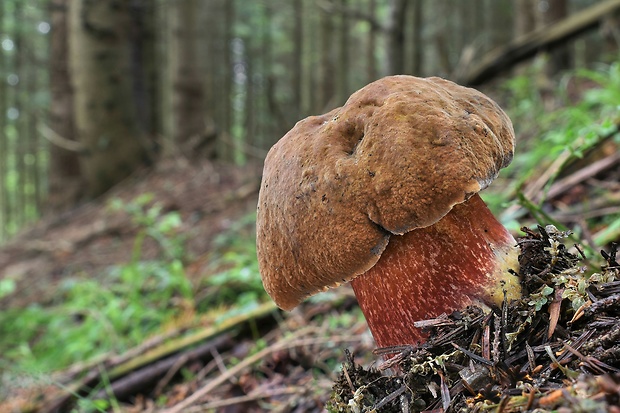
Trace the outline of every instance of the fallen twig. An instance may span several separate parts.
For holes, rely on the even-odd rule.
[[[291,386],[283,388],[277,388],[272,390],[257,392],[246,395],[215,401],[189,408],[184,411],[185,413],[202,412],[208,411],[209,409],[213,409],[235,405],[257,400],[288,394],[298,394],[303,392],[305,388],[298,386],[289,387]]]
[[[335,343],[352,342],[361,341],[360,337],[345,336],[325,337],[321,337],[306,339],[299,338],[311,333],[316,332],[316,327],[306,327],[260,351],[245,359],[216,378],[208,383],[189,397],[176,405],[162,412],[163,413],[179,413],[196,403],[223,383],[247,368],[258,362],[270,354],[288,348],[300,347],[323,343]]]
[[[128,351],[133,357],[120,356],[116,360],[110,359],[122,363],[114,364],[104,361],[87,373],[85,377],[68,384],[60,384],[67,389],[66,393],[41,408],[41,413],[51,413],[63,411],[75,396],[83,393],[85,389],[92,388],[98,384],[100,379],[99,365],[104,365],[116,397],[126,395],[141,385],[142,381],[154,377],[161,377],[178,361],[177,356],[157,362],[173,354],[181,352],[188,347],[213,340],[227,332],[242,325],[251,320],[264,318],[277,310],[276,305],[269,301],[244,314],[233,316],[215,325],[201,329],[188,335],[175,338],[170,338],[166,341],[154,340],[155,346],[150,343],[136,347],[136,349]],[[205,347],[210,355],[211,347],[206,343]],[[183,334],[186,329],[181,329],[177,334]],[[106,394],[100,393],[99,397],[106,398]],[[144,351],[140,353],[137,349]]]

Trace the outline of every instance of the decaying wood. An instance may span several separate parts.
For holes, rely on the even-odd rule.
[[[518,63],[536,55],[539,51],[551,50],[596,27],[600,24],[603,18],[620,9],[620,0],[607,0],[575,14],[555,24],[540,29],[516,39],[508,45],[492,51],[481,58],[479,63],[470,70],[460,79],[459,83],[472,86],[478,85],[488,81],[502,72]]]
[[[138,351],[129,351],[127,356],[111,356],[95,365],[91,365],[82,377],[68,382],[63,382],[61,378],[56,378],[67,391],[63,394],[40,408],[40,413],[51,413],[64,411],[77,395],[83,394],[86,390],[95,387],[101,380],[103,373],[110,382],[112,392],[108,389],[97,396],[101,398],[126,396],[145,384],[161,377],[177,363],[180,358],[189,361],[208,357],[213,348],[220,346],[229,341],[228,332],[236,329],[253,320],[263,320],[278,310],[274,303],[270,301],[244,314],[233,316],[213,326],[200,328],[193,332],[188,332],[184,329],[177,331],[178,336],[168,335],[167,340],[155,340],[147,346],[140,346]],[[72,371],[66,377],[72,378],[79,373]]]
[[[174,355],[154,363],[150,364],[127,375],[112,383],[109,388],[100,390],[94,398],[97,399],[105,399],[112,394],[119,399],[124,399],[131,395],[136,393],[165,376],[171,370],[177,371],[183,366],[193,361],[200,360],[209,359],[212,353],[216,349],[220,351],[232,347],[233,343],[233,335],[229,333],[221,335],[194,349],[182,352],[181,354]]]
[[[613,226],[606,226],[595,233],[591,231],[585,220],[615,214],[620,211],[620,190],[619,177],[620,155],[613,139],[620,127],[620,122],[616,119],[611,130],[599,136],[596,143],[584,151],[582,157],[576,157],[574,151],[585,145],[585,140],[580,136],[571,147],[564,150],[550,163],[532,174],[532,179],[528,180],[514,194],[521,201],[506,208],[502,214],[517,220],[528,213],[539,221],[546,221],[557,226],[570,226],[577,225],[583,232],[580,243],[591,249],[597,245],[604,245],[616,238],[620,233],[620,228]],[[579,202],[584,191],[589,194],[587,202]]]
[[[552,199],[564,193],[579,184],[607,169],[620,165],[620,152],[616,152],[585,167],[577,171],[572,174],[553,183],[546,195],[548,198]]]
[[[106,400],[113,396],[118,399],[123,399],[142,390],[164,376],[174,367],[179,365],[180,360],[183,366],[190,362],[207,358],[214,348],[229,348],[232,344],[232,335],[224,334],[194,349],[167,358],[132,372],[121,378],[112,382],[109,387],[101,390],[94,395],[93,399]],[[99,370],[94,370],[78,385],[73,385],[74,392],[67,393],[41,409],[41,413],[63,412],[67,408],[76,394],[81,394],[84,388],[96,386],[101,377],[103,368]]]
[[[311,332],[317,327],[307,327],[297,331],[291,335],[280,340],[273,345],[266,348],[248,357],[207,384],[178,404],[162,413],[182,413],[189,407],[195,404],[223,383],[264,358],[269,355],[283,349],[306,346],[323,342],[338,343],[350,343],[359,341],[361,337],[349,336],[340,336],[309,338],[303,338]]]

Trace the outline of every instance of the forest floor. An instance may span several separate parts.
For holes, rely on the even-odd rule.
[[[235,221],[255,210],[260,182],[260,166],[251,164],[242,168],[230,165],[214,165],[208,162],[196,163],[182,158],[163,160],[152,170],[144,170],[135,174],[98,199],[66,212],[59,216],[44,217],[30,228],[23,231],[0,250],[0,278],[10,277],[17,282],[16,293],[0,299],[0,309],[26,305],[35,302],[46,303],[54,298],[56,285],[65,277],[81,273],[95,274],[116,263],[128,262],[132,259],[133,247],[139,229],[132,220],[133,216],[124,211],[111,209],[111,202],[118,201],[128,206],[141,194],[153,194],[150,204],[159,204],[163,214],[169,211],[178,211],[183,224],[178,230],[184,233],[187,239],[185,245],[188,256],[199,257],[208,252],[216,235],[228,231]],[[151,259],[161,252],[153,240],[146,240],[142,248],[141,260]]]
[[[461,319],[437,322],[438,347],[397,350],[405,364],[395,371],[384,368],[383,358],[373,355],[374,344],[352,293],[347,286],[319,295],[291,313],[283,313],[261,295],[250,305],[240,305],[234,311],[201,314],[189,310],[185,319],[165,328],[141,344],[122,353],[105,355],[78,363],[65,370],[37,377],[1,370],[0,412],[114,411],[119,412],[322,412],[334,393],[333,411],[370,411],[379,404],[378,412],[408,412],[407,403],[417,399],[421,409],[437,412],[454,409],[516,411],[567,409],[578,404],[583,412],[598,412],[620,401],[619,294],[617,259],[612,252],[598,261],[604,268],[598,284],[583,284],[583,265],[576,254],[560,259],[548,250],[564,240],[541,232],[522,234],[538,241],[543,260],[528,268],[537,306],[523,300],[524,308],[507,307],[513,316],[496,319],[473,313],[466,318],[472,323],[464,327]],[[151,204],[161,205],[161,213],[179,211],[187,252],[186,274],[196,289],[215,272],[210,266],[218,235],[253,237],[253,233],[236,225],[255,210],[260,180],[260,165],[237,167],[172,159],[161,162],[154,170],[139,172],[101,198],[63,215],[42,220],[0,249],[0,280],[9,277],[15,282],[16,290],[0,299],[0,310],[58,303],[63,279],[70,277],[98,277],[112,264],[131,262],[140,229],[126,210],[112,210],[109,203],[118,199],[128,206],[139,194],[153,193]],[[528,349],[523,339],[510,355],[488,333],[509,327],[523,330],[539,344]],[[570,326],[577,313],[602,300],[608,303],[582,318],[600,327]],[[162,254],[160,245],[146,238],[139,259],[148,260]],[[596,176],[597,182],[617,180],[619,171],[611,168]],[[448,348],[469,348],[447,363],[441,360]],[[549,266],[545,274],[566,275],[570,281],[540,280],[539,274]],[[559,298],[569,287],[577,289],[583,301]],[[465,336],[445,341],[452,328],[469,331]],[[588,191],[584,179],[563,193]],[[411,379],[413,370],[422,368],[429,381]],[[466,369],[476,381],[473,389],[464,373]],[[520,396],[519,403],[507,401],[507,395]],[[594,349],[581,354],[588,345]]]
[[[215,309],[215,316],[190,314],[191,320],[180,320],[124,354],[106,353],[93,361],[85,360],[57,373],[15,372],[0,359],[0,412],[126,411],[131,412],[159,411],[175,405],[201,388],[204,397],[198,398],[199,411],[240,412],[264,411],[267,405],[285,411],[320,411],[329,397],[346,348],[368,354],[372,349],[372,340],[350,289],[344,288],[286,316],[267,300],[249,306],[249,313],[220,320],[216,317],[224,310]],[[175,159],[161,161],[155,169],[138,172],[100,198],[60,215],[42,219],[0,248],[0,279],[11,279],[15,286],[13,293],[0,296],[0,311],[38,306],[50,309],[65,297],[63,281],[107,276],[110,267],[132,261],[141,228],[128,210],[142,194],[151,194],[146,206],[158,205],[160,216],[172,211],[179,212],[182,224],[176,231],[183,233],[186,261],[185,273],[197,290],[203,281],[216,272],[211,266],[218,236],[245,238],[254,237],[253,225],[238,225],[255,212],[262,166],[253,163],[243,167]],[[140,248],[140,260],[151,260],[163,254],[161,245],[146,236]],[[205,392],[204,384],[215,377],[210,390]],[[119,202],[126,207],[116,210],[110,206]],[[296,407],[290,410],[288,400],[294,400]],[[105,384],[102,369],[108,370]],[[175,411],[194,411],[186,408]]]

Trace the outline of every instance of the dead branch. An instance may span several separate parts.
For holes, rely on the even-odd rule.
[[[68,151],[81,153],[87,150],[83,143],[69,139],[64,137],[59,134],[46,124],[39,122],[37,125],[37,129],[41,135],[51,143],[58,147],[59,147]]]
[[[200,328],[196,332],[184,335],[186,328],[178,330],[178,336],[163,342],[156,340],[157,346],[138,347],[145,352],[129,351],[132,357],[119,357],[106,360],[95,366],[82,378],[69,383],[61,383],[67,392],[51,402],[40,408],[41,413],[53,413],[62,411],[66,408],[76,395],[82,394],[87,389],[95,387],[101,380],[101,368],[104,368],[116,397],[130,394],[144,381],[161,377],[177,363],[180,357],[187,357],[189,361],[204,357],[203,352],[210,354],[216,344],[225,339],[229,338],[226,334],[230,331],[240,327],[249,321],[262,319],[277,311],[276,305],[269,301],[250,312],[232,317],[217,324],[206,328]],[[186,351],[190,346],[202,344],[195,350]],[[108,398],[110,391],[97,396],[103,398]],[[118,364],[113,364],[115,360]]]
[[[214,349],[223,350],[232,346],[233,339],[232,334],[227,334],[218,337],[192,350],[181,353],[167,358],[153,364],[137,370],[118,380],[112,383],[110,389],[101,389],[94,398],[97,399],[107,399],[111,393],[118,399],[124,399],[133,394],[134,394],[152,384],[160,378],[165,376],[171,371],[175,369],[177,370],[183,366],[193,361],[209,359]]]
[[[518,63],[536,55],[538,52],[551,50],[597,27],[601,22],[603,18],[620,9],[620,0],[608,0],[588,8],[552,25],[537,30],[515,39],[512,43],[492,51],[480,59],[480,63],[472,68],[460,79],[459,83],[472,86],[479,85],[489,80]]]
[[[214,390],[220,385],[254,364],[271,354],[284,349],[290,348],[301,347],[328,342],[331,343],[345,343],[357,342],[362,339],[358,336],[338,336],[324,337],[302,338],[317,331],[317,327],[306,327],[287,337],[281,339],[270,346],[248,357],[239,363],[208,383],[189,397],[162,413],[179,413],[184,411]]]
[[[547,194],[547,199],[553,199],[569,190],[569,189],[606,170],[614,166],[620,165],[620,151],[591,164],[560,180],[553,183]]]

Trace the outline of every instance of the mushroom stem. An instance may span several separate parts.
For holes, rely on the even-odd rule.
[[[518,248],[513,237],[495,218],[477,193],[464,203],[455,205],[449,213],[432,226],[413,230],[401,236],[392,236],[388,245],[376,265],[362,275],[355,278],[351,283],[359,303],[378,346],[384,347],[402,344],[413,344],[424,339],[424,334],[412,324],[416,321],[433,318],[445,313],[461,310],[472,304],[492,306],[499,306],[503,300],[505,290],[508,300],[521,296],[518,277],[507,270],[518,268]]]

